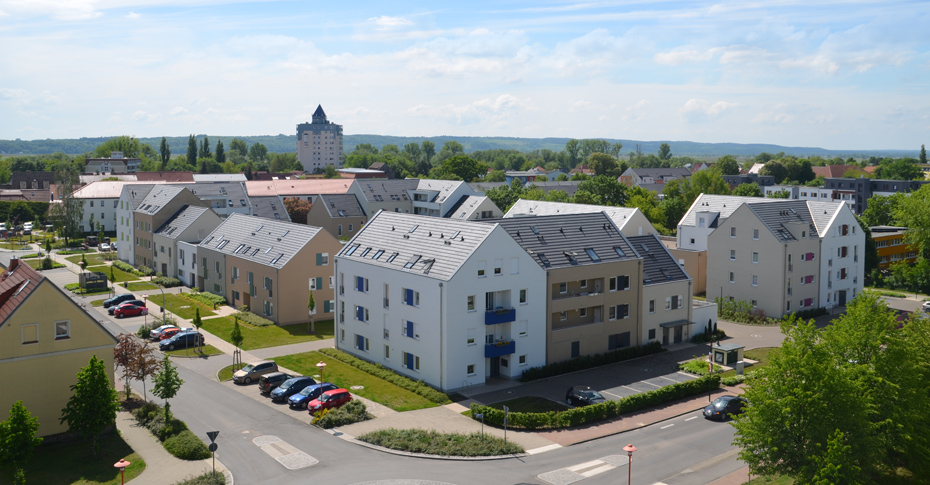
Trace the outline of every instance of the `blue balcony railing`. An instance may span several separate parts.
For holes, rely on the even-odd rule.
[[[498,309],[496,310],[491,310],[486,312],[485,321],[486,325],[492,325],[511,322],[515,321],[515,309]]]
[[[500,357],[506,355],[515,354],[515,341],[502,341],[490,344],[486,344],[485,349],[485,357],[487,358]]]

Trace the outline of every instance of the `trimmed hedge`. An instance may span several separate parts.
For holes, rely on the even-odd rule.
[[[634,395],[615,401],[608,401],[603,403],[560,411],[553,411],[546,413],[528,413],[512,412],[508,414],[508,424],[509,428],[535,429],[572,427],[613,418],[623,414],[658,405],[718,388],[720,384],[720,375],[712,375],[685,382],[679,383],[643,393]],[[504,412],[498,409],[473,403],[471,407],[473,419],[475,414],[482,413],[486,424],[498,427],[503,427]]]
[[[80,249],[76,249],[72,250],[59,250],[56,254],[63,255],[67,255],[87,253],[91,253],[98,252],[94,249],[86,249],[88,250]]]
[[[421,453],[442,456],[494,456],[515,454],[524,452],[523,448],[512,442],[506,442],[501,438],[480,433],[463,434],[459,433],[440,433],[433,430],[408,429],[400,430],[391,428],[370,432],[358,437],[359,440],[387,448],[414,453]]]
[[[211,308],[215,308],[215,306],[225,305],[226,301],[225,297],[207,292],[201,292],[194,290],[190,291],[192,292],[179,294],[180,297],[185,298],[206,305]]]
[[[651,342],[644,346],[628,347],[600,354],[588,355],[569,360],[554,363],[543,366],[526,369],[519,380],[525,382],[606,365],[636,358],[660,353],[666,351],[659,342]]]
[[[198,460],[210,457],[210,453],[206,445],[189,430],[184,422],[173,417],[166,423],[165,418],[165,413],[161,406],[151,402],[145,402],[142,406],[132,411],[134,418],[160,440],[167,451],[178,458],[186,460]]]
[[[357,358],[339,350],[331,348],[318,349],[319,352],[329,356],[365,372],[385,380],[400,387],[417,394],[431,401],[442,405],[451,403],[452,401],[448,395],[425,384],[418,380],[416,381],[407,377],[403,376],[385,368],[379,364],[373,364]]]
[[[240,321],[244,322],[254,327],[264,327],[273,326],[274,322],[249,311],[245,311],[241,310],[236,314]]]
[[[163,444],[164,448],[174,456],[184,460],[199,460],[209,458],[211,454],[208,448],[198,437],[188,430],[185,430],[165,440]]]
[[[151,282],[157,284],[165,288],[170,288],[175,287],[182,286],[182,282],[178,279],[164,276],[153,278]]]
[[[214,476],[212,472],[208,472],[198,476],[185,479],[184,481],[178,482],[174,485],[225,485],[226,483],[225,477],[222,473],[218,473]]]
[[[358,400],[353,400],[339,408],[331,409],[325,409],[314,414],[313,424],[325,429],[330,429],[337,426],[342,426],[368,420],[374,417],[367,412],[365,404]]]
[[[131,265],[122,261],[116,260],[112,262],[112,266],[115,266],[116,268],[139,277],[146,276],[145,272],[138,270]]]

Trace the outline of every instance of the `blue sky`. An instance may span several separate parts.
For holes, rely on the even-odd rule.
[[[145,136],[291,134],[319,105],[350,134],[611,138],[779,144],[844,149],[918,149],[930,132],[930,6],[926,1],[839,2],[826,0],[709,2],[625,1],[368,2],[169,0],[0,0],[0,139],[29,139],[116,135]]]

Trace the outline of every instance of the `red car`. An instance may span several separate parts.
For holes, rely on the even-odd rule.
[[[352,401],[352,397],[348,390],[340,388],[325,392],[322,396],[309,402],[307,407],[310,414],[313,414],[324,409],[332,409],[340,407],[348,402]]]
[[[121,304],[114,312],[115,318],[121,318],[127,316],[131,316],[144,315],[148,313],[147,307],[130,304]]]
[[[190,328],[181,328],[173,327],[175,328],[170,328],[163,330],[158,340],[167,340],[175,335],[179,332],[193,330]]]

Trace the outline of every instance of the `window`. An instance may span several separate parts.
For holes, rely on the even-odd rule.
[[[409,306],[419,307],[419,292],[415,291],[411,289],[404,288],[402,289],[403,299],[403,303]]]
[[[600,261],[600,257],[597,254],[593,248],[585,248],[585,251],[591,259],[591,260],[595,262]]]
[[[267,300],[263,302],[264,304],[264,314],[267,316],[273,316],[273,304]]]
[[[580,356],[580,341],[575,341],[571,342],[571,355],[570,353],[571,358],[576,358]]]
[[[466,370],[466,374],[469,376],[473,376],[476,374],[475,371],[475,365],[473,364],[468,364]]]
[[[729,283],[734,283],[734,274],[733,272],[729,272]]]
[[[500,362],[501,367],[505,367],[503,368],[509,367],[509,360],[505,358],[501,358],[500,361]]]
[[[316,262],[317,266],[325,266],[329,264],[329,254],[327,253],[317,253],[316,256]]]
[[[386,360],[390,360],[390,349],[389,345],[385,344],[384,347],[384,359]]]
[[[559,283],[559,293],[562,294],[566,294],[567,292],[567,283],[563,282],[561,283]]]
[[[38,343],[39,339],[38,328],[38,323],[34,324],[26,324],[22,326],[22,344],[29,344]]]
[[[528,329],[528,325],[526,320],[522,320],[522,321],[517,322],[517,330],[519,337],[523,337],[527,336]]]
[[[495,276],[503,274],[502,273],[502,260],[498,259],[496,260],[495,261],[494,274]]]
[[[656,338],[656,330],[654,329],[650,329],[648,333],[648,339],[650,339],[651,340]]]
[[[609,314],[608,316],[610,320],[622,319],[629,318],[629,304],[622,304],[618,305],[609,307]]]
[[[560,313],[560,321],[564,321],[567,320],[567,312],[565,311],[561,312]]]
[[[360,306],[356,305],[355,308],[356,320],[364,322],[369,322],[369,312],[367,308]]]
[[[344,342],[345,340],[345,331],[346,330],[342,329],[340,331],[340,341]]]
[[[757,264],[759,261],[758,252],[753,252],[752,255],[752,263]]]
[[[649,313],[655,313],[655,300],[650,300],[649,303]]]
[[[369,340],[365,337],[363,335],[355,334],[355,348],[359,350],[367,352],[369,349]]]
[[[526,304],[527,302],[527,290],[525,289],[521,289],[519,293],[519,303],[522,304]]]
[[[421,256],[416,254],[414,254],[408,262],[404,265],[403,269],[411,269],[419,260]]]
[[[752,301],[751,299],[751,305],[753,308],[757,307],[757,300],[753,299]]]
[[[481,277],[485,277],[486,263],[485,261],[479,261],[478,264],[478,270],[477,274],[479,278]]]
[[[753,229],[753,238],[754,240],[758,240],[759,238],[759,230],[757,229]]]
[[[368,279],[361,276],[356,276],[356,291],[367,293],[369,290],[369,283]]]
[[[579,316],[582,318],[586,318],[587,316],[587,308],[583,308],[579,310]]]
[[[404,366],[410,370],[419,371],[420,367],[420,361],[419,357],[407,352],[403,352],[403,360]]]
[[[467,296],[467,311],[475,311],[475,296],[473,295],[469,295],[471,296]]]
[[[733,261],[736,259],[736,251],[732,249],[730,251],[730,260]]]
[[[736,228],[734,227],[730,227],[730,236],[731,238],[735,238],[736,236]]]
[[[470,346],[472,345],[476,345],[476,329],[474,328],[470,328],[472,329],[467,329],[467,337],[466,344]]]
[[[526,365],[527,361],[525,353],[524,355],[520,355],[518,359],[519,365]]]
[[[625,290],[629,289],[630,285],[630,279],[628,275],[612,277],[609,280],[609,287],[610,291]]]
[[[587,281],[586,279],[584,280],[580,280],[580,287],[583,288],[587,288]]]
[[[419,325],[413,322],[404,320],[402,323],[403,326],[402,331],[403,335],[409,338],[419,340],[420,337],[419,332]]]
[[[618,334],[613,334],[608,336],[608,350],[613,350],[628,347],[630,346],[630,332],[626,332]]]

